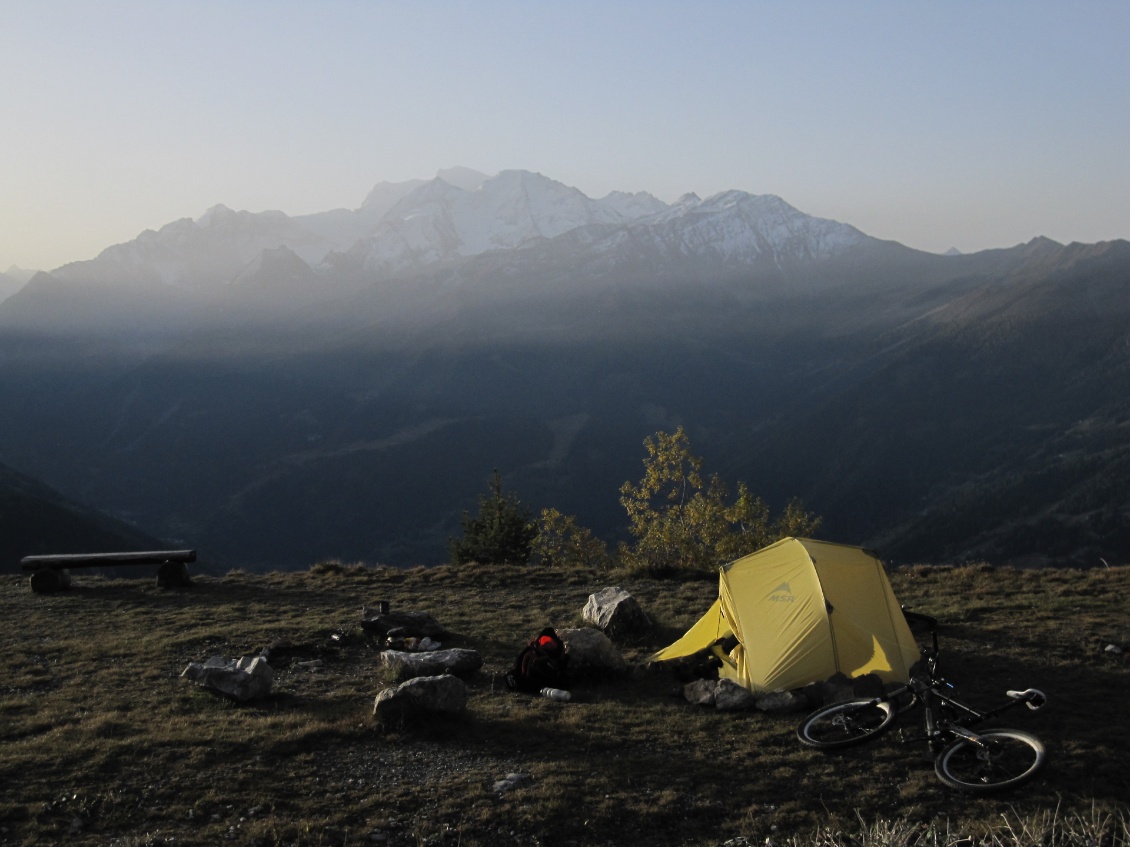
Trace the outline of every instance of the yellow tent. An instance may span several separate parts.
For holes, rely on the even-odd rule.
[[[715,651],[724,662],[718,675],[735,680],[754,692],[794,689],[828,678],[839,670],[851,678],[873,672],[885,681],[906,682],[910,666],[918,660],[920,651],[891,588],[880,560],[862,548],[798,538],[787,538],[720,568],[719,597],[709,609],[680,639],[651,657],[656,662],[684,657],[709,648],[732,635],[738,643],[729,653]]]

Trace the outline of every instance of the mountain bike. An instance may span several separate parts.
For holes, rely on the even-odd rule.
[[[951,788],[974,793],[988,793],[1018,786],[1032,779],[1046,763],[1046,749],[1037,737],[1021,730],[998,728],[975,731],[970,728],[1020,705],[1036,712],[1046,704],[1048,698],[1036,688],[1007,692],[1008,702],[994,709],[982,710],[959,700],[952,692],[955,688],[941,676],[938,667],[937,619],[916,613],[904,612],[908,620],[929,626],[933,648],[923,648],[921,661],[913,667],[909,682],[879,697],[854,699],[826,706],[809,715],[796,730],[802,744],[820,750],[836,750],[865,742],[887,732],[899,715],[921,705],[924,716],[924,734],[903,735],[903,741],[927,741],[935,758],[935,771],[940,780]]]

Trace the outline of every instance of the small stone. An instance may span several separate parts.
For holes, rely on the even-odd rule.
[[[496,781],[492,787],[493,792],[500,795],[533,782],[533,778],[530,774],[522,773],[511,773],[506,775],[503,779]]]
[[[440,639],[448,636],[448,631],[429,614],[424,612],[393,612],[381,613],[379,609],[372,609],[362,606],[361,625],[363,629],[381,636],[398,636],[429,637],[433,639]]]

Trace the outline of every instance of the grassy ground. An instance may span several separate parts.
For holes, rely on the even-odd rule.
[[[539,845],[972,844],[967,836],[998,843],[1125,844],[1130,793],[1130,660],[1103,650],[1108,643],[1130,643],[1130,569],[1019,571],[982,567],[901,569],[891,576],[901,602],[942,619],[943,660],[949,675],[972,702],[993,703],[1006,688],[1041,687],[1051,700],[1044,712],[1012,712],[1004,722],[1038,733],[1049,747],[1049,767],[1034,784],[1007,795],[973,800],[942,787],[924,748],[889,737],[840,755],[806,751],[794,738],[798,714],[722,713],[685,704],[667,672],[645,672],[579,689],[575,702],[561,703],[509,693],[500,681],[522,644],[545,625],[577,626],[587,595],[611,583],[628,588],[658,623],[647,637],[620,647],[634,661],[679,635],[713,600],[717,584],[664,582],[577,572],[560,579],[507,568],[372,569],[321,565],[304,574],[201,576],[190,590],[160,591],[148,580],[106,580],[78,572],[71,592],[39,597],[19,577],[0,577],[0,844]],[[389,729],[370,717],[380,684],[375,646],[360,629],[360,606],[383,599],[399,610],[427,610],[457,635],[445,646],[472,646],[484,655],[465,717]],[[278,670],[273,696],[255,705],[237,705],[178,678],[189,661],[253,654],[282,638],[292,643],[293,661]],[[512,771],[532,775],[529,785],[499,796],[491,786]]]

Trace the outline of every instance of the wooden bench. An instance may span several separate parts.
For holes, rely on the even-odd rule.
[[[163,588],[191,586],[186,565],[196,560],[196,550],[169,550],[161,551],[80,554],[33,555],[24,557],[21,561],[22,570],[31,572],[30,582],[32,591],[36,593],[51,593],[69,588],[71,583],[69,569],[79,568],[157,565],[157,586]]]

